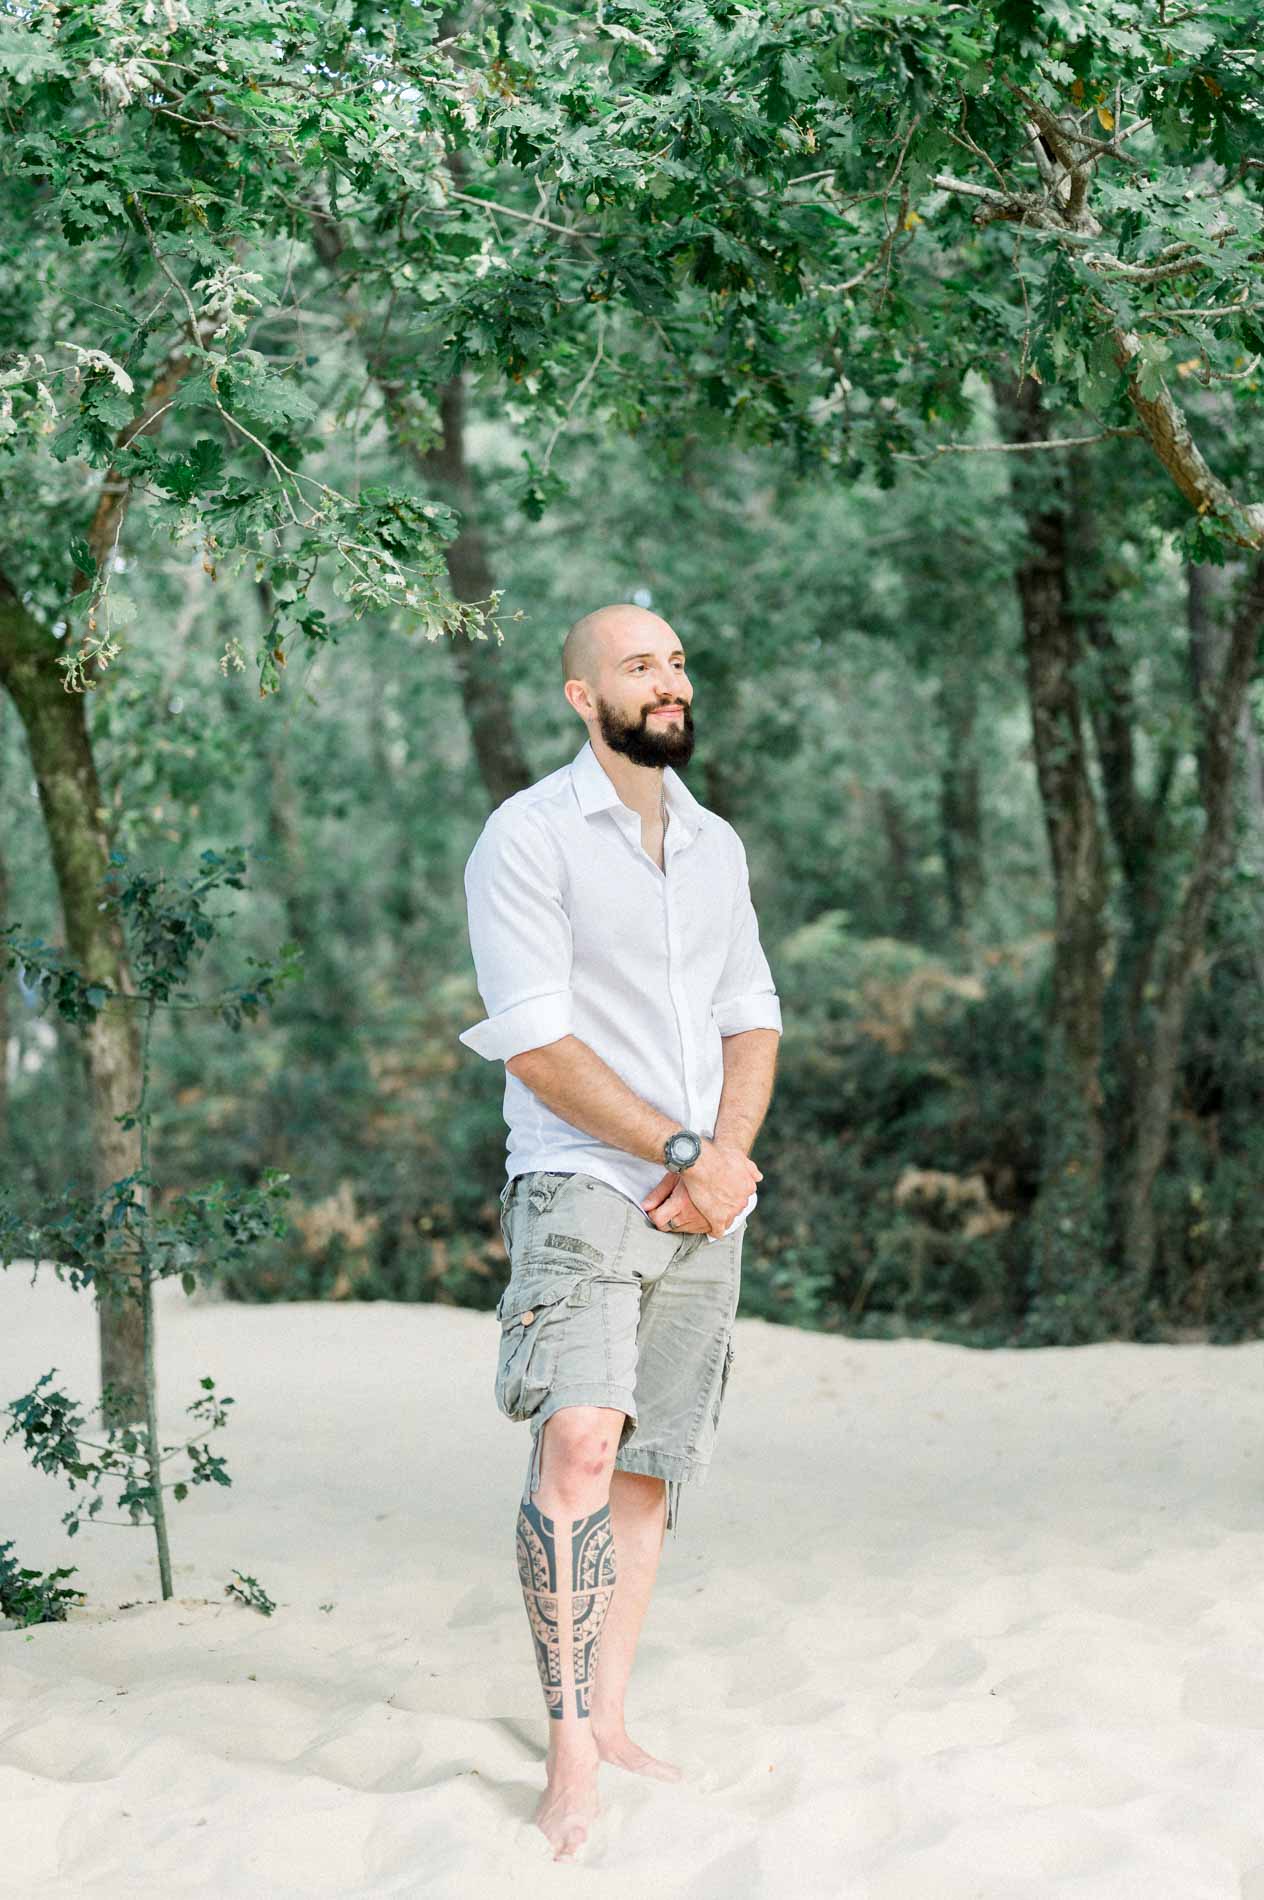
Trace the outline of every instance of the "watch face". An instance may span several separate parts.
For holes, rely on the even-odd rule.
[[[667,1146],[672,1165],[677,1167],[690,1164],[697,1159],[701,1151],[701,1143],[698,1137],[686,1131],[682,1131],[672,1136]]]

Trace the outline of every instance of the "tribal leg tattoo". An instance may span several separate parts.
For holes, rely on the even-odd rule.
[[[537,1666],[549,1716],[561,1720],[564,1714],[561,1679],[556,1556],[553,1519],[540,1513],[533,1503],[524,1499],[519,1510],[516,1537],[517,1563],[534,1644]]]
[[[596,1677],[602,1631],[616,1581],[616,1557],[609,1503],[572,1526],[572,1659],[577,1715],[583,1719],[589,1718],[591,1693]]]
[[[537,1666],[549,1716],[563,1721],[573,1693],[575,1717],[587,1720],[599,1656],[600,1638],[616,1581],[615,1551],[609,1504],[571,1525],[571,1559],[567,1590],[560,1587],[555,1519],[541,1513],[532,1501],[524,1499],[519,1510],[516,1540],[518,1568],[534,1644]]]

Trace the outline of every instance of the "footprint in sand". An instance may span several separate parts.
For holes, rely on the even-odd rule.
[[[504,1612],[506,1599],[505,1592],[498,1593],[486,1587],[475,1587],[467,1592],[452,1609],[447,1620],[447,1628],[458,1629],[482,1627],[492,1622]]]
[[[965,1687],[977,1681],[987,1668],[986,1658],[974,1644],[961,1640],[939,1646],[927,1661],[904,1682],[901,1693],[921,1691],[938,1692]]]
[[[791,1653],[748,1648],[737,1656],[730,1669],[735,1680],[725,1699],[726,1706],[732,1708],[748,1708],[777,1700],[812,1683],[815,1674],[803,1659]]]
[[[7,1738],[0,1754],[0,1763],[52,1781],[68,1783],[110,1781],[119,1776],[129,1757],[143,1745],[135,1736],[109,1730],[78,1711],[72,1714],[53,1713],[24,1731]]]

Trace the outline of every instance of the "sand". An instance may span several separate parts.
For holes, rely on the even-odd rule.
[[[490,1394],[496,1323],[490,1315],[431,1306],[204,1304],[166,1286],[161,1299],[163,1428],[173,1436],[204,1372],[238,1401],[219,1441],[235,1482],[172,1507],[176,1600],[160,1603],[150,1533],[97,1527],[65,1540],[66,1491],[30,1470],[15,1441],[0,1447],[0,1530],[27,1564],[77,1563],[90,1600],[65,1623],[0,1633],[0,1895],[56,1900],[296,1900],[319,1896],[492,1896],[806,1900],[1264,1900],[1264,1347],[1131,1347],[984,1353],[926,1342],[862,1343],[741,1321],[718,1454],[707,1484],[684,1491],[680,1543],[669,1538],[634,1677],[629,1730],[687,1772],[674,1787],[602,1767],[603,1813],[578,1864],[557,1866],[531,1823],[547,1734],[511,1549],[528,1438],[496,1412]],[[96,1321],[87,1295],[0,1273],[0,1403],[55,1364],[69,1390],[92,1398]],[[270,1619],[222,1595],[234,1568],[255,1576],[278,1604]]]

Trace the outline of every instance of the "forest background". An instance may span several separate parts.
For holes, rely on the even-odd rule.
[[[561,696],[557,653],[570,621],[609,600],[652,605],[686,647],[699,737],[690,788],[740,829],[785,1022],[741,1310],[802,1326],[992,1343],[1258,1335],[1264,1323],[1264,807],[1261,98],[1255,5],[958,4],[432,7],[106,1],[0,14],[6,187],[0,219],[0,926],[53,944],[105,994],[135,989],[119,915],[101,900],[110,858],[189,876],[203,851],[248,846],[251,871],[205,961],[210,985],[293,943],[303,974],[234,1037],[212,1015],[173,1011],[155,1026],[151,1104],[162,1194],[289,1175],[289,1225],[226,1277],[231,1297],[494,1301],[504,1283],[502,1075],[455,1040],[481,1014],[465,932],[462,864],[493,805],[572,757],[586,735]],[[112,999],[85,1025],[49,1009],[17,953],[0,991],[0,1143],[8,1219],[21,1222],[70,1186],[96,1194],[137,1171],[138,1011]],[[105,1325],[106,1372],[136,1350],[125,1319]]]

